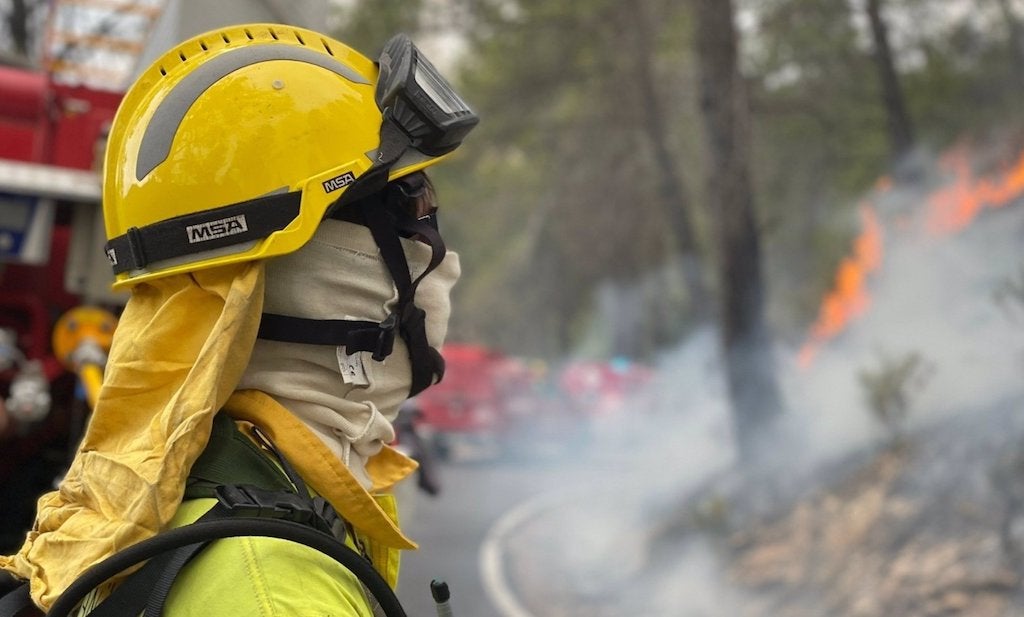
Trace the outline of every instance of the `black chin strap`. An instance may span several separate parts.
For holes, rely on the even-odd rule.
[[[263,313],[258,338],[287,342],[341,346],[350,354],[360,351],[372,351],[374,360],[382,362],[392,351],[396,330],[406,343],[412,369],[412,383],[409,396],[414,396],[429,386],[440,381],[444,373],[444,357],[428,343],[425,321],[426,312],[415,304],[415,293],[421,281],[441,263],[445,256],[445,245],[431,217],[416,219],[399,204],[401,185],[393,184],[334,211],[330,217],[362,224],[369,228],[398,291],[398,300],[391,313],[381,323],[349,320],[318,320]],[[416,239],[431,247],[431,259],[423,272],[413,279],[401,241],[402,236]]]
[[[426,221],[417,219],[409,214],[396,202],[397,188],[385,192],[384,204],[376,204],[371,200],[363,200],[359,203],[362,214],[381,252],[382,257],[395,283],[399,293],[397,305],[385,321],[396,320],[400,334],[407,345],[412,371],[412,385],[409,396],[414,396],[429,386],[440,381],[444,373],[444,360],[438,351],[428,344],[425,322],[426,312],[417,306],[414,301],[416,291],[421,281],[442,262],[445,255],[445,246],[437,230]],[[399,239],[400,234],[416,237],[432,248],[431,261],[420,275],[412,279],[406,256]]]

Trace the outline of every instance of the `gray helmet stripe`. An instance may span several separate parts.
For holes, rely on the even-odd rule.
[[[242,47],[229,51],[201,65],[177,84],[160,104],[149,123],[143,136],[136,164],[136,179],[141,180],[169,156],[172,141],[185,114],[202,93],[219,80],[234,71],[249,65],[271,60],[292,60],[309,63],[331,71],[354,83],[361,84],[371,83],[352,69],[330,56],[305,48],[281,44],[264,44]]]

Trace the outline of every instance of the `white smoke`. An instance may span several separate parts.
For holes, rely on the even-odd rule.
[[[1024,286],[1024,208],[1019,203],[982,211],[969,226],[956,233],[935,237],[905,214],[926,208],[927,190],[904,190],[876,204],[885,230],[882,264],[866,281],[871,300],[867,311],[821,348],[810,368],[798,368],[797,350],[777,349],[777,373],[784,388],[786,437],[776,445],[780,461],[806,467],[793,475],[799,479],[813,478],[813,467],[879,443],[886,434],[870,411],[858,374],[878,366],[881,358],[913,353],[921,357],[928,372],[919,389],[909,392],[909,431],[960,414],[971,414],[1024,394],[1024,294],[999,297],[1008,283]],[[618,588],[632,590],[612,603],[622,610],[638,609],[632,614],[713,616],[741,614],[737,606],[750,606],[743,591],[732,587],[716,551],[694,534],[670,547],[651,546],[657,539],[657,528],[691,515],[685,497],[720,482],[723,494],[729,491],[727,471],[734,460],[731,425],[714,331],[701,331],[657,362],[658,376],[625,412],[599,426],[598,454],[615,457],[619,478],[630,490],[615,489],[617,504],[612,521],[596,517],[586,524],[563,522],[566,547],[590,546],[597,557],[591,565],[601,569],[618,555],[630,584]],[[565,573],[592,572],[585,562],[590,554],[577,548],[563,564]],[[651,551],[661,554],[656,568],[650,568]]]
[[[910,424],[921,425],[958,413],[970,413],[1024,392],[1024,335],[1021,298],[1001,297],[999,291],[1021,279],[1024,269],[1024,207],[1012,204],[999,209],[983,210],[969,226],[956,233],[937,236],[905,219],[886,218],[886,208],[894,212],[899,205],[882,202],[880,215],[886,224],[882,264],[867,280],[867,290],[872,300],[867,311],[841,334],[824,345],[808,370],[797,369],[795,362],[784,362],[784,377],[793,414],[806,424],[812,442],[827,451],[864,443],[878,437],[879,427],[867,409],[857,372],[877,367],[882,357],[917,353],[928,367],[928,376],[919,390],[911,393]],[[926,206],[926,194],[916,195],[920,208]]]

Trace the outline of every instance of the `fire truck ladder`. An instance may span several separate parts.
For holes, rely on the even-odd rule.
[[[167,0],[53,0],[44,46],[44,64],[54,82],[82,85],[97,89],[122,91],[133,76],[137,62],[156,23],[164,9]]]

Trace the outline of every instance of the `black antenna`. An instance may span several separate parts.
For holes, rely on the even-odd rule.
[[[432,596],[436,604],[436,608],[438,617],[452,617],[452,612],[450,604],[450,591],[447,583],[442,580],[431,580],[430,587]]]

